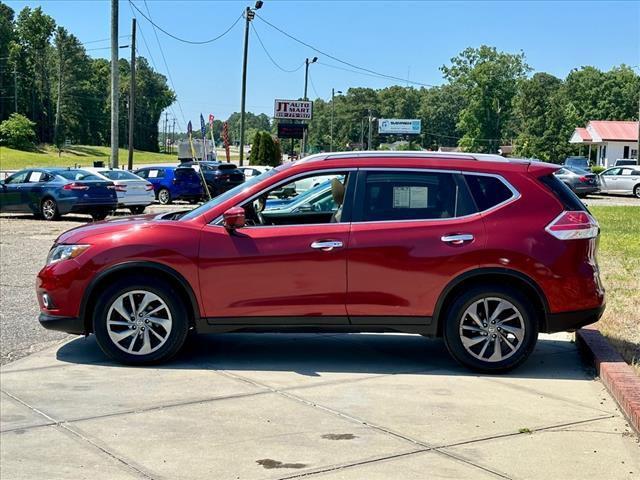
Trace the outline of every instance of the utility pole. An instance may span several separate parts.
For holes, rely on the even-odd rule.
[[[118,20],[119,16],[118,9],[118,0],[111,0],[111,164],[111,168],[118,168],[119,128],[118,122],[119,116],[119,70],[118,59],[119,53],[118,36]]]
[[[307,93],[308,83],[308,73],[309,65],[316,62],[318,59],[317,57],[313,57],[313,59],[305,58],[305,74],[304,91],[304,95],[303,100],[307,101],[308,99]],[[300,157],[302,158],[306,151],[307,137],[307,129],[303,129],[303,135],[301,149]]]
[[[637,144],[636,155],[637,163],[640,164],[640,99],[639,97],[638,104],[638,140]]]
[[[168,116],[168,112],[165,111],[165,117],[163,133],[163,151],[166,155],[167,151],[168,142],[167,141],[167,136]]]
[[[175,131],[176,119],[174,116],[173,120],[172,133],[172,145],[171,152],[173,155],[173,146],[176,145],[175,138]]]
[[[368,143],[367,148],[368,150],[372,150],[371,146],[372,140],[372,118],[371,109],[368,109]]]
[[[244,46],[243,53],[242,85],[241,88],[241,108],[240,129],[239,136],[240,140],[239,151],[239,165],[243,166],[244,151],[245,117],[246,88],[248,52],[249,32],[249,25],[255,16],[255,11],[261,8],[263,4],[263,0],[257,0],[253,9],[250,7],[246,7],[244,16],[245,16]]]
[[[331,111],[330,132],[330,152],[334,151],[333,150],[333,139],[334,117],[334,97],[336,92],[334,88],[332,88],[331,105]],[[343,92],[339,91],[336,93],[341,94]]]
[[[54,142],[58,148],[62,145],[59,142],[59,132],[61,113],[62,80],[63,68],[62,69],[63,59],[63,55],[62,48],[65,42],[61,42],[58,46],[59,54],[58,63],[59,61],[58,70],[58,83],[57,94],[56,111],[54,127]],[[60,149],[59,154],[61,153]]]
[[[361,136],[360,140],[361,140],[360,144],[361,146],[361,150],[364,150],[364,118],[361,118]]]
[[[17,79],[17,71],[15,63],[13,72],[14,76],[14,110],[17,114],[18,110],[18,100]]]
[[[130,65],[130,87],[129,110],[128,154],[128,169],[133,171],[134,139],[134,118],[135,108],[136,86],[136,81],[135,77],[136,73],[136,18],[132,18],[131,56]]]

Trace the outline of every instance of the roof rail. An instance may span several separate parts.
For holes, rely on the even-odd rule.
[[[441,158],[464,159],[483,161],[497,161],[508,162],[509,160],[505,157],[495,154],[456,152],[410,151],[355,151],[351,152],[336,152],[319,154],[308,157],[305,159],[321,159],[325,160],[342,158],[365,157],[398,157],[427,158],[434,157]]]

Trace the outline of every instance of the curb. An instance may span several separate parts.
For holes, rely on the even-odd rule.
[[[640,378],[609,343],[603,336],[598,329],[593,326],[589,326],[576,331],[576,342],[593,360],[597,372],[602,382],[613,397],[637,434],[640,434]]]

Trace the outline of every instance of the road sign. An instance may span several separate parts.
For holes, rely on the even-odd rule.
[[[289,138],[298,139],[302,139],[304,132],[307,128],[307,124],[299,123],[284,123],[278,122],[278,132],[277,136],[284,139]]]
[[[418,135],[421,133],[421,119],[386,119],[380,118],[378,125],[379,134],[390,134],[405,135],[409,134]]]
[[[274,103],[274,118],[279,119],[310,120],[312,119],[313,101],[295,100],[286,100],[276,99]]]

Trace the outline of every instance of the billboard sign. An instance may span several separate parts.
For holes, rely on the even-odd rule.
[[[274,105],[274,118],[278,119],[301,120],[312,120],[312,111],[313,103],[312,101],[290,100],[286,100],[276,99]]]
[[[378,124],[379,134],[402,135],[419,135],[421,132],[421,119],[386,119],[380,118]]]

